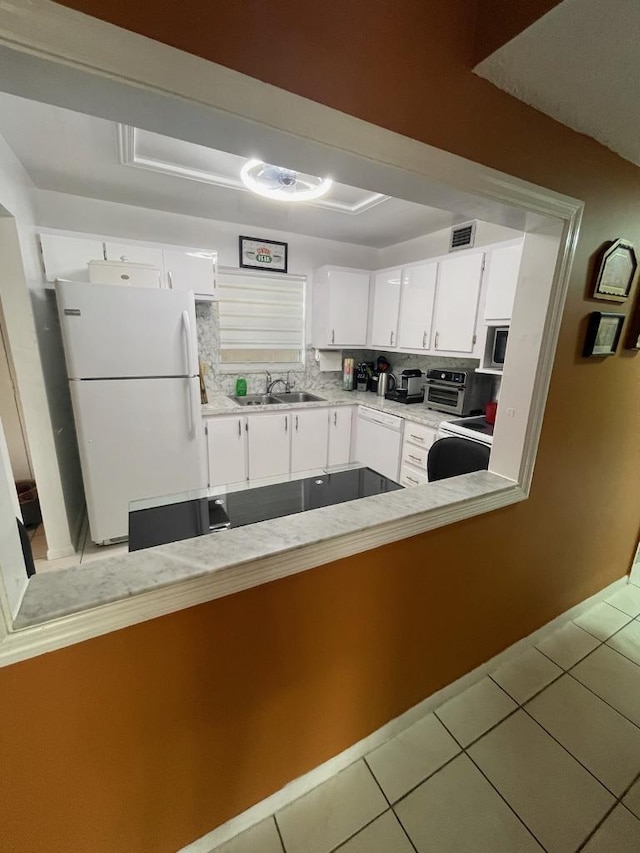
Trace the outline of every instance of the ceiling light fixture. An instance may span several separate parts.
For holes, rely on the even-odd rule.
[[[270,199],[293,202],[299,202],[315,200],[325,195],[334,183],[331,179],[302,174],[286,168],[265,163],[255,158],[246,162],[242,168],[240,174],[241,180],[248,189],[261,196]]]

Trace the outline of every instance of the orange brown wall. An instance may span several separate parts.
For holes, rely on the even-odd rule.
[[[603,308],[588,298],[593,260],[602,243],[622,234],[640,246],[640,169],[501,92],[472,74],[475,20],[467,0],[389,0],[300,2],[232,2],[157,4],[151,13],[143,4],[78,0],[69,4],[401,133],[584,200],[586,207],[564,315],[531,497],[524,503],[0,670],[0,811],[0,850],[23,853],[39,850],[64,853],[171,853],[355,742],[400,713],[622,575],[630,566],[640,523],[640,357],[627,351],[603,361],[582,361],[579,354],[587,313]]]

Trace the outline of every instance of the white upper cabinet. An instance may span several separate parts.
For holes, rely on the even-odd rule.
[[[297,472],[326,467],[327,461],[329,426],[328,419],[328,408],[294,411],[291,416],[291,472]]]
[[[367,329],[369,306],[370,274],[365,271],[328,267],[324,267],[315,271],[313,288],[312,331],[312,343],[316,348],[339,347],[365,347],[367,343]]]
[[[196,295],[213,298],[215,294],[215,265],[217,256],[216,252],[207,252],[199,250],[164,249],[163,254],[166,288],[177,290],[192,290]]]
[[[403,349],[420,349],[427,350],[431,348],[432,328],[434,304],[438,267],[437,263],[426,263],[417,266],[413,266],[403,270],[402,275],[402,286],[398,332],[398,348]]]
[[[106,259],[110,261],[115,261],[127,263],[148,265],[157,268],[162,276],[164,269],[162,249],[140,243],[120,243],[115,241],[105,240]]]
[[[484,253],[479,253],[459,255],[442,260],[439,265],[439,269],[435,305],[434,330],[435,334],[432,349],[444,352],[473,353],[475,344],[477,311],[482,278]]]
[[[519,245],[497,248],[489,253],[487,263],[487,290],[484,313],[484,320],[490,322],[502,322],[511,320],[522,253],[522,244]]]
[[[96,284],[105,284],[144,288],[159,288],[161,284],[161,275],[159,270],[156,266],[125,261],[91,261],[88,266],[89,272],[89,282]]]
[[[91,260],[104,260],[104,246],[102,240],[79,237],[70,237],[45,233],[39,235],[46,280],[52,283],[57,279],[80,281],[88,281],[88,265]]]
[[[398,322],[400,303],[401,281],[401,269],[395,269],[376,273],[374,280],[372,322],[371,333],[371,346],[381,348],[395,348],[398,344]]]

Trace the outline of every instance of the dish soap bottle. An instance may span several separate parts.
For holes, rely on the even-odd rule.
[[[236,396],[246,396],[247,392],[247,383],[245,377],[238,377],[236,381],[235,388],[235,392]]]

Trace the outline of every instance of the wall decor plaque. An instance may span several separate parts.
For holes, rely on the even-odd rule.
[[[629,241],[620,238],[615,240],[603,253],[598,269],[594,286],[593,297],[607,301],[624,302],[629,296],[636,273],[638,265],[634,247]]]
[[[592,312],[589,317],[589,321],[583,349],[582,357],[604,357],[612,355],[616,352],[626,315],[615,313]]]

